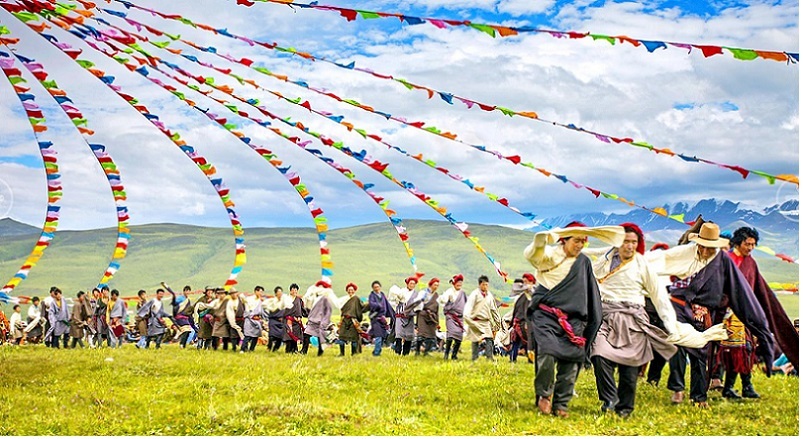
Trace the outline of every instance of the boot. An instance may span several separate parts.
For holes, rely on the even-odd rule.
[[[424,342],[424,356],[429,356],[435,342],[431,339],[425,339]]]
[[[414,346],[415,352],[415,356],[419,356],[421,352],[421,345],[423,341],[423,339],[419,337],[416,337],[415,344],[415,348]]]
[[[403,343],[402,354],[404,356],[405,356],[409,355],[412,344],[412,341],[405,340]]]
[[[754,389],[752,385],[751,378],[751,373],[741,374],[742,390],[742,397],[747,398],[752,398],[756,399],[761,397]]]
[[[452,344],[453,340],[449,338],[448,337],[445,343],[444,356],[444,360],[448,360],[449,356],[449,354]]]
[[[338,356],[340,357],[344,357],[345,355],[345,344],[340,342],[339,347],[340,352]]]
[[[479,342],[473,342],[471,343],[472,351],[472,361],[476,361],[478,359],[479,355]]]
[[[397,355],[401,355],[402,351],[402,343],[403,343],[401,338],[395,338],[394,347],[394,351]]]
[[[457,360],[457,356],[459,349],[461,345],[461,340],[455,340],[454,343],[452,352],[451,357],[452,360]]]
[[[358,344],[354,342],[352,342],[351,345],[351,355],[353,356],[359,353],[358,346]]]
[[[485,355],[488,360],[494,360],[494,343],[492,339],[486,339],[485,342]]]
[[[729,399],[741,399],[741,396],[736,393],[733,388],[735,384],[736,374],[731,372],[726,372],[725,377],[724,387],[722,391],[722,397]]]

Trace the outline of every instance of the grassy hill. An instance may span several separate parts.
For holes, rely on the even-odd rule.
[[[132,226],[128,255],[111,284],[125,295],[133,295],[139,289],[154,290],[161,280],[179,288],[186,284],[198,289],[206,285],[220,285],[226,280],[234,258],[233,236],[230,229],[167,224]],[[390,224],[380,223],[334,230],[328,233],[328,241],[334,263],[334,288],[339,295],[347,282],[357,282],[361,292],[367,292],[371,281],[380,280],[386,288],[411,274],[412,269],[399,239]],[[257,284],[270,288],[295,282],[305,287],[320,278],[319,244],[312,228],[252,228],[245,232],[248,261],[239,278],[239,290],[251,289]],[[15,291],[15,295],[43,295],[51,285],[59,285],[69,297],[80,289],[89,289],[97,283],[111,258],[116,236],[115,228],[87,231],[64,231],[58,233],[38,265]],[[478,275],[487,274],[497,292],[507,292],[508,288],[496,274],[489,261],[455,229],[443,222],[410,220],[405,222],[420,271],[445,280],[459,272],[466,276],[468,289],[473,289]],[[522,256],[523,248],[531,242],[533,233],[499,226],[471,225],[472,234],[479,237],[481,245],[514,277],[533,269]],[[0,237],[0,282],[4,282],[12,276],[24,261],[39,235],[29,233]],[[767,281],[798,282],[798,266],[759,254],[759,263]],[[0,225],[12,220],[0,220]]]

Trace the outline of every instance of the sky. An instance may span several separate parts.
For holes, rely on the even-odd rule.
[[[727,54],[708,58],[676,48],[654,51],[601,41],[558,39],[543,33],[497,38],[463,27],[440,29],[428,24],[411,26],[392,19],[347,21],[335,13],[260,2],[250,7],[223,0],[141,0],[134,3],[256,39],[365,68],[481,102],[523,111],[533,111],[543,118],[615,136],[643,140],[661,148],[775,174],[799,174],[799,66],[769,60],[739,61]],[[602,143],[591,136],[535,121],[444,102],[390,81],[261,48],[131,10],[131,18],[233,56],[249,58],[262,67],[391,114],[457,134],[459,139],[512,155],[581,183],[650,207],[709,198],[727,199],[760,209],[798,196],[798,189],[787,183],[769,185],[764,179],[657,154],[632,146]],[[519,0],[464,0],[352,1],[330,0],[321,4],[450,19],[626,36],[641,39],[799,52],[799,7],[796,1],[643,2]],[[210,183],[182,152],[123,100],[8,13],[0,9],[0,19],[21,41],[17,53],[38,60],[86,117],[95,143],[103,143],[120,169],[133,225],[167,222],[222,227],[229,226],[228,216]],[[414,155],[419,153],[539,218],[585,212],[625,212],[630,206],[604,198],[470,148],[394,122],[184,46],[185,52],[258,82],[264,88],[307,101],[316,109],[334,113]],[[85,50],[81,58],[93,61],[213,164],[229,189],[243,227],[308,226],[313,225],[305,204],[281,174],[232,135],[141,76],[128,71],[58,28],[52,31],[58,39]],[[218,84],[230,84],[238,95],[258,99],[272,111],[389,164],[388,171],[446,206],[457,221],[526,227],[534,224],[451,178],[315,114],[151,46],[146,50],[195,74],[214,75]],[[88,147],[44,90],[25,72],[47,119],[48,136],[58,153],[63,189],[60,230],[116,226],[114,202],[104,176]],[[333,228],[388,220],[371,198],[336,171],[285,140],[192,91],[182,90],[189,99],[236,124],[256,143],[270,149],[301,178]],[[45,173],[32,131],[7,80],[0,80],[0,216],[41,225],[46,207]],[[370,168],[308,137],[304,137],[387,200],[401,219],[443,219],[427,205]],[[110,15],[101,15],[110,22],[133,32],[133,28]],[[123,11],[121,4],[98,2],[101,7]],[[180,85],[154,71],[152,76],[176,87]],[[280,124],[282,131],[295,136],[300,133]]]

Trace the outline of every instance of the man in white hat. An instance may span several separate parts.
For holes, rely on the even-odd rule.
[[[699,233],[688,233],[689,243],[649,255],[648,258],[659,275],[676,276],[677,280],[667,287],[679,322],[690,324],[700,331],[704,331],[716,323],[720,323],[725,307],[729,306],[758,340],[756,355],[771,366],[774,343],[764,314],[751,287],[731,259],[719,249],[728,246],[728,240],[720,237],[720,227],[712,222],[701,224]],[[677,405],[684,400],[686,359],[687,354],[691,368],[690,397],[692,402],[701,407],[708,407],[707,400],[708,381],[707,375],[708,346],[698,349],[680,347],[677,352],[670,360],[670,374],[667,387],[674,392],[671,401]]]

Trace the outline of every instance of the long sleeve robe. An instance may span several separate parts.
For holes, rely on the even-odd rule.
[[[334,294],[331,289],[314,286],[311,286],[307,291],[304,297],[305,306],[310,309],[307,324],[303,333],[317,337],[321,347],[326,341],[326,335],[331,322],[331,317],[334,300]]]
[[[243,324],[243,334],[248,337],[254,337],[259,338],[262,334],[262,324],[263,310],[262,301],[257,299],[250,301],[246,301],[246,311],[244,315],[245,316]]]
[[[439,296],[439,301],[442,306],[445,319],[447,338],[458,340],[462,340],[464,335],[465,330],[463,318],[463,314],[467,300],[467,296],[463,290],[456,291],[450,287],[443,295]]]
[[[70,315],[66,300],[63,296],[59,304],[54,300],[50,305],[48,312],[48,317],[52,330],[51,335],[58,337],[67,333],[69,329],[69,323]]]
[[[303,337],[303,331],[302,318],[308,316],[308,310],[304,307],[302,297],[297,297],[293,298],[291,297],[290,307],[285,309],[284,317],[285,329],[283,336],[283,342],[294,341],[299,342]]]
[[[494,331],[498,331],[501,327],[501,318],[497,308],[494,295],[488,290],[483,297],[483,294],[479,289],[475,289],[468,297],[463,312],[466,335],[470,342],[480,342],[487,338],[494,339]]]
[[[371,323],[369,334],[372,338],[386,338],[389,333],[389,320],[394,318],[394,313],[390,303],[383,292],[377,293],[372,291],[369,295],[369,319]]]
[[[427,288],[427,298],[417,316],[417,321],[418,335],[423,338],[436,338],[436,333],[439,321],[439,314],[438,293],[430,293]]]
[[[89,317],[82,302],[77,301],[74,305],[71,312],[70,327],[69,332],[71,337],[76,338],[82,338],[84,334],[84,326]]]
[[[348,299],[345,304],[341,307],[341,318],[340,327],[338,331],[338,336],[340,340],[347,342],[360,342],[360,332],[355,325],[360,325],[363,317],[363,313],[367,306],[364,308],[359,299],[356,295]]]
[[[394,309],[395,311],[395,325],[394,323],[395,338],[408,340],[412,340],[415,336],[415,327],[410,315],[405,311],[409,302],[414,299],[415,292],[404,288],[400,288],[393,284],[389,290],[389,294],[388,299],[391,304],[395,303]]]
[[[36,305],[31,305],[28,309],[27,316],[28,320],[27,325],[24,331],[26,333],[28,338],[34,338],[39,337],[43,335],[43,329],[44,321],[41,316],[41,311],[40,306]]]

